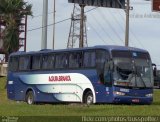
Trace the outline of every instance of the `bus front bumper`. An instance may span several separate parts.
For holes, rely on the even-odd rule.
[[[120,103],[129,104],[151,104],[153,101],[153,97],[138,97],[124,96],[115,96],[113,99],[113,103],[118,103],[122,104]]]

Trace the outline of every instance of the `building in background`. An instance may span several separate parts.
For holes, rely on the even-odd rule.
[[[0,59],[0,76],[6,76],[7,74],[7,67],[8,67],[7,63],[5,59],[6,59],[5,57],[7,53],[4,48],[4,33],[6,24],[4,20],[3,21],[3,17],[4,16],[0,15],[0,53],[2,56]],[[18,51],[20,49],[23,51],[26,51],[26,42],[27,26],[27,15],[26,15],[21,19],[21,23],[19,25],[19,29],[18,27],[19,31],[19,48],[18,50],[16,49],[14,50]]]

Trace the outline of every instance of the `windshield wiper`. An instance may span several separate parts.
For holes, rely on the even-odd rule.
[[[140,78],[143,83],[145,87],[147,87],[144,80],[143,79],[140,73]]]
[[[137,67],[135,66],[136,71],[136,75],[140,78],[145,87],[147,87],[144,80],[143,79],[140,72],[137,71]],[[137,81],[136,80],[136,82],[137,82]]]
[[[130,84],[131,82],[133,77],[135,77],[135,87],[138,87],[137,83],[137,79],[136,81],[137,77],[135,76],[138,76],[144,85],[146,87],[147,87],[144,80],[143,79],[141,75],[137,70],[135,72],[134,69],[130,75],[132,75],[128,77],[128,80]]]
[[[136,66],[135,68],[135,72],[134,69],[130,75],[129,73],[130,76],[128,78],[129,83],[131,83],[133,77],[134,78],[135,76],[135,87],[139,88],[137,82],[137,77],[139,77],[141,82],[143,83],[145,89],[147,86],[145,83],[145,82],[142,77],[140,72],[138,72]]]
[[[130,84],[133,77],[135,76],[136,77],[136,75],[135,71],[134,70],[129,74],[128,78],[129,84]],[[135,84],[138,84],[136,82],[136,78],[135,79]]]

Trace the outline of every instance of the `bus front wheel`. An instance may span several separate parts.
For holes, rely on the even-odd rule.
[[[85,102],[88,106],[89,105],[93,104],[93,96],[92,91],[89,91],[85,94],[84,99],[84,104]]]
[[[33,91],[28,91],[26,95],[26,100],[27,104],[31,105],[34,104],[34,95]]]

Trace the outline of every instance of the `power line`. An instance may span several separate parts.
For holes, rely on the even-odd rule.
[[[71,19],[71,18],[72,17],[61,20],[57,22],[56,23],[55,21],[55,25],[63,22],[67,21]],[[41,27],[43,26],[35,28],[34,28],[27,31],[28,32],[38,30],[43,28],[47,26]],[[94,10],[98,8],[99,7],[94,7],[96,8],[93,8],[84,12],[85,13],[87,13]],[[48,24],[47,27],[52,26],[54,25],[54,24],[53,22],[52,24]]]
[[[124,43],[120,36],[118,34],[107,19],[105,17],[103,13],[98,10],[101,14],[101,17],[104,18],[105,21],[107,21],[107,23],[110,27],[112,30],[120,40],[123,44]],[[144,48],[144,46],[142,44],[136,36],[131,29],[130,30],[132,34],[140,45]],[[67,18],[59,21],[55,23],[56,24],[57,24],[67,21],[71,19],[71,17],[69,18]],[[28,32],[38,30],[44,28],[42,27],[43,26],[39,27],[28,30]],[[94,10],[98,8],[99,7],[95,7],[91,9],[90,9],[84,12],[87,13]],[[120,26],[123,32],[123,30],[124,30],[122,26],[120,25],[116,18],[116,17],[113,16],[113,14],[111,14],[114,18],[115,20]],[[107,33],[106,33],[111,40],[113,41],[113,40],[109,34]],[[46,26],[53,26],[55,24],[52,23],[53,24],[49,24]],[[38,16],[33,16],[35,17],[39,17],[43,15],[36,15]],[[123,16],[119,13],[122,19],[123,19]],[[53,12],[49,12],[51,13],[47,13],[49,14],[53,14]],[[105,30],[101,25],[101,27],[105,32]],[[97,34],[97,35],[101,36],[98,34]],[[101,39],[101,40],[105,41],[102,39]],[[97,20],[96,18],[95,20]]]
[[[146,49],[145,48],[138,38],[137,37],[133,32],[131,28],[130,27],[130,31],[137,41],[142,47],[142,48]],[[122,19],[124,19],[122,15],[121,14],[120,12],[119,15],[120,15]],[[120,4],[125,8],[125,6],[124,6],[120,3]],[[125,9],[124,10],[124,12],[126,12]]]
[[[93,8],[88,10],[84,13],[87,13],[94,10],[98,8],[99,7],[95,7]]]
[[[133,32],[131,28],[130,27],[130,31],[137,41],[142,47],[142,48],[146,49],[145,48],[143,45]],[[119,13],[122,19],[123,19],[123,16]],[[124,8],[126,7],[124,6],[120,3]],[[124,11],[125,12],[126,12],[125,8]]]
[[[101,15],[101,16],[107,23],[115,34],[124,45],[123,39],[121,39],[121,38],[115,30],[110,23],[106,18],[104,14],[100,11],[98,9],[98,11]]]
[[[87,22],[89,26],[93,29],[96,34],[104,44],[108,44],[106,42],[100,35],[92,25],[88,22]]]
[[[144,45],[143,45],[134,33],[130,27],[130,31],[133,36],[137,42],[141,45],[141,47],[145,49]],[[120,12],[119,15],[120,15],[123,20],[124,18]],[[125,12],[125,11],[124,10],[124,12]]]
[[[72,18],[66,18],[68,19],[64,19],[57,22],[54,24],[57,24],[70,20]],[[41,27],[43,26],[32,29],[28,30],[28,32],[41,29],[47,26]],[[49,26],[53,26],[54,25],[53,23],[51,24],[46,25],[49,27]]]
[[[111,13],[110,9],[108,9],[108,13],[113,17],[115,21],[119,26],[121,28],[122,32],[125,32],[125,30],[121,24],[117,19],[114,14]],[[130,40],[132,44],[133,45],[134,45],[131,39]]]
[[[92,14],[92,16],[94,19],[96,21],[103,31],[103,33],[104,31],[106,35],[107,33],[107,35],[112,42],[115,43],[114,41],[108,33],[107,31],[106,33],[106,31],[102,25],[100,24],[102,23],[99,23],[95,16]]]

